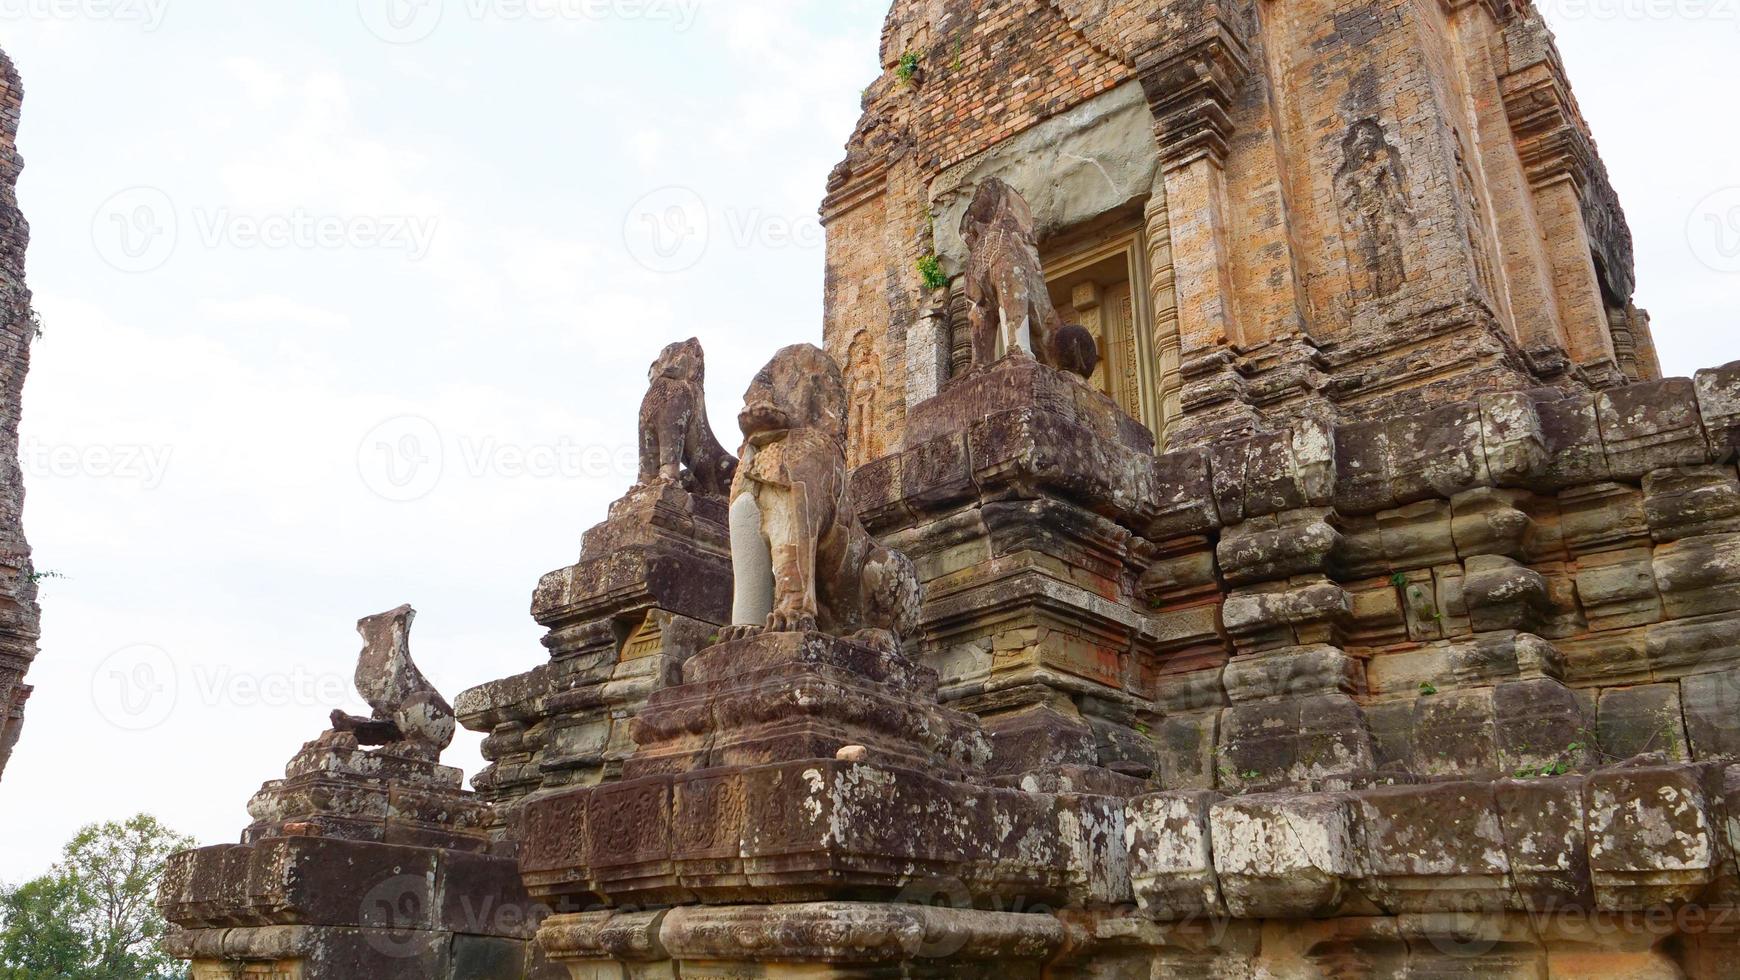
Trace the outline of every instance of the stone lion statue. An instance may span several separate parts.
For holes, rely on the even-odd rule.
[[[1023,350],[1046,365],[1087,377],[1097,368],[1100,356],[1095,338],[1084,326],[1063,324],[1046,287],[1031,211],[1024,198],[1000,178],[990,178],[981,183],[962,220],[961,234],[969,249],[965,282],[974,366],[990,365],[996,358],[999,338],[1008,352]]]
[[[704,383],[705,367],[703,350],[698,340],[692,339],[667,346],[649,371],[649,387],[640,411],[640,469],[637,487],[659,481],[680,484],[693,493],[721,496],[729,492],[738,462],[720,444],[711,429],[705,406]]]
[[[782,349],[752,381],[739,421],[746,440],[731,496],[730,523],[736,592],[732,626],[723,637],[730,641],[759,633],[817,631],[845,637],[894,653],[917,626],[922,591],[914,566],[904,555],[879,545],[863,528],[850,496],[846,457],[847,394],[840,369],[826,353],[808,344]]]
[[[355,676],[355,687],[374,712],[368,719],[334,711],[331,720],[333,733],[352,735],[359,745],[386,747],[390,754],[436,763],[456,732],[455,712],[436,688],[423,676],[410,656],[408,635],[416,614],[409,605],[358,621],[358,631],[365,641]]]

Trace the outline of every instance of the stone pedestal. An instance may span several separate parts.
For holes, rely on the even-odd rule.
[[[992,747],[972,717],[937,705],[934,670],[842,640],[817,634],[765,634],[712,648],[686,664],[683,685],[655,693],[634,726],[639,747],[620,782],[544,796],[526,803],[521,868],[526,885],[542,902],[605,906],[616,913],[555,916],[540,937],[546,951],[584,975],[587,962],[674,959],[748,963],[871,965],[902,962],[935,900],[965,909],[1114,904],[1127,900],[1127,881],[1119,872],[1125,808],[1119,799],[991,787],[982,781]],[[1033,935],[1051,935],[1059,927],[1049,916],[1011,913],[952,928],[987,960],[1023,961]],[[881,948],[866,938],[861,952],[844,957],[817,937],[889,929]],[[680,904],[706,906],[673,910],[665,920],[634,919],[633,909]],[[882,976],[883,972],[800,972],[796,976]],[[733,946],[720,947],[705,937],[733,929]],[[863,750],[861,762],[835,758],[847,747]],[[771,902],[797,907],[741,908]],[[696,932],[667,933],[680,922]],[[618,930],[641,930],[631,943]]]
[[[879,903],[810,903],[726,908],[679,908],[663,912],[599,912],[555,921],[541,935],[553,958],[570,965],[574,977],[598,980],[625,976],[707,978],[779,977],[812,980],[862,980],[921,977],[1011,980],[1046,976],[1044,966],[1068,945],[1068,930],[1052,916]]]
[[[1153,437],[1105,396],[1078,379],[1017,354],[963,378],[909,412],[904,451],[860,469],[853,478],[860,509],[871,531],[913,559],[925,584],[924,641],[917,654],[941,672],[943,700],[979,715],[997,745],[990,772],[1014,784],[1061,791],[1140,794],[1158,767],[1151,735],[1161,639],[1131,601],[1150,545],[1146,533],[1158,515]]]
[[[463,789],[463,771],[424,760],[399,757],[380,751],[364,751],[351,736],[330,733],[304,747],[286,768],[286,779],[267,782],[248,805],[255,822],[243,833],[244,846],[279,837],[334,837],[348,840],[483,852],[488,849],[488,805]]]
[[[616,779],[634,747],[628,724],[650,694],[678,680],[683,662],[714,640],[730,612],[732,582],[724,497],[690,493],[676,484],[659,482],[633,490],[611,507],[609,520],[586,533],[579,563],[545,576],[533,595],[532,616],[549,631],[544,641],[552,659],[527,673],[484,685],[462,693],[455,704],[460,720],[468,729],[489,734],[482,749],[490,763],[473,784],[495,807],[496,837],[511,848],[516,804],[535,792]]]
[[[551,976],[530,941],[544,912],[532,904],[520,883],[514,860],[490,854],[485,803],[461,789],[461,772],[434,763],[362,751],[350,735],[330,733],[305,747],[289,765],[285,779],[266,784],[249,806],[255,821],[238,844],[182,853],[169,860],[158,905],[177,930],[165,945],[171,955],[191,961],[194,978],[260,977],[305,980],[492,980]]]

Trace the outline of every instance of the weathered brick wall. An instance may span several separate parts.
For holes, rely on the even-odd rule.
[[[36,603],[35,575],[22,523],[24,488],[18,453],[23,388],[37,326],[25,280],[25,256],[30,230],[18,207],[14,188],[23,163],[15,144],[23,95],[22,85],[10,59],[0,52],[0,773],[20,735],[24,704],[30,693],[22,678],[36,655],[40,613]]]
[[[1155,275],[1150,298],[1157,330],[1154,350],[1179,350],[1184,387],[1171,445],[1200,444],[1306,418],[1357,421],[1403,408],[1540,384],[1599,389],[1659,375],[1645,315],[1628,305],[1634,282],[1630,236],[1545,25],[1531,7],[1373,0],[1308,0],[1279,4],[1112,0],[899,0],[889,15],[883,41],[884,76],[866,91],[865,114],[822,210],[829,230],[827,348],[845,363],[853,347],[873,349],[875,410],[852,454],[859,464],[898,446],[908,406],[934,393],[950,372],[937,363],[930,324],[950,332],[949,296],[927,294],[913,265],[932,251],[940,181],[1050,122],[1103,103],[1120,84],[1140,79],[1150,104],[1164,174],[1144,207],[1165,233],[1176,274]],[[1057,190],[1033,183],[1030,196]]]
[[[887,28],[885,66],[898,70],[902,58],[917,54],[921,75],[891,96],[912,100],[911,125],[919,155],[933,174],[1134,77],[1132,69],[1089,41],[1048,0],[1013,0],[998,4],[950,3],[941,17],[897,4]]]

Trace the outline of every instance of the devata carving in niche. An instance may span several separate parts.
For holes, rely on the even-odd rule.
[[[961,234],[969,250],[965,283],[974,367],[988,365],[997,359],[999,339],[1007,352],[1024,351],[1046,365],[1088,377],[1097,369],[1100,355],[1093,335],[1080,325],[1064,325],[1051,300],[1042,269],[1031,210],[1025,200],[1004,181],[991,177],[980,185],[962,220]]]
[[[1355,239],[1359,258],[1370,279],[1371,295],[1384,298],[1400,291],[1406,279],[1403,245],[1403,231],[1415,223],[1406,186],[1406,171],[1399,152],[1389,141],[1381,125],[1373,119],[1363,119],[1353,124],[1343,142],[1343,163],[1336,176],[1336,185],[1346,220]]]
[[[1487,244],[1488,236],[1484,205],[1477,191],[1473,174],[1468,164],[1460,131],[1452,128],[1451,136],[1458,192],[1466,208],[1466,237],[1474,265],[1474,272],[1478,286],[1490,300],[1498,296],[1497,281]]]
[[[901,641],[916,630],[922,591],[916,571],[908,558],[877,543],[862,526],[851,498],[845,452],[848,401],[840,369],[826,353],[808,344],[781,350],[752,382],[740,420],[746,440],[731,499],[730,524],[735,584],[734,624],[723,636],[730,641],[763,632],[820,632],[847,637],[889,652],[899,652]]]
[[[882,386],[882,376],[878,351],[868,331],[860,331],[854,338],[849,348],[847,377],[849,381],[848,445],[856,450],[857,462],[865,462],[882,456],[880,442],[874,428],[876,417],[876,400]]]
[[[704,353],[698,340],[692,339],[668,346],[650,368],[649,387],[640,411],[640,471],[637,486],[645,486],[658,481],[683,485],[692,493],[723,496],[730,488],[738,462],[720,444],[711,429],[706,411],[704,389]]]

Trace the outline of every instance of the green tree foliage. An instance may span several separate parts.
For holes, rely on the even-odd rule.
[[[168,980],[186,975],[182,966],[164,956],[159,945],[167,928],[153,905],[166,858],[193,845],[193,840],[173,833],[152,817],[141,814],[125,822],[87,826],[64,848],[61,862],[42,877],[15,888],[0,888],[0,980]]]

